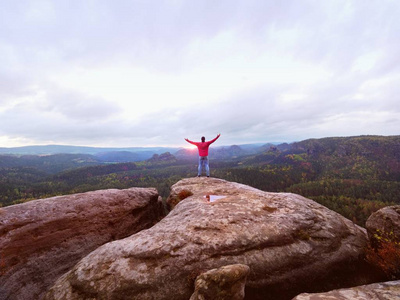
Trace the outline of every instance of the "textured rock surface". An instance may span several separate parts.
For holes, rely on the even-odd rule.
[[[378,230],[383,233],[384,232],[388,234],[391,232],[393,233],[392,237],[400,240],[400,205],[396,205],[398,206],[393,206],[385,207],[372,214],[368,219],[366,223],[366,228],[371,239],[376,232]]]
[[[268,193],[243,185],[212,178],[189,178],[179,182],[172,187],[171,196],[187,189],[193,194],[180,202],[166,217],[154,226],[122,240],[112,242],[102,246],[84,258],[69,272],[59,279],[47,295],[47,299],[158,299],[188,300],[193,293],[195,278],[205,271],[233,264],[244,264],[249,266],[251,271],[247,279],[246,299],[290,299],[302,292],[328,291],[333,289],[370,283],[362,270],[364,260],[360,257],[367,242],[366,231],[334,212],[310,200],[295,194],[283,193]],[[217,195],[226,197],[212,202],[207,202],[206,195]]]
[[[75,265],[79,260],[104,243],[128,236],[152,225],[159,220],[161,211],[158,194],[155,189],[132,188],[125,190],[105,190],[32,201],[23,204],[11,206],[0,209],[0,254],[2,269],[0,279],[0,299],[40,299],[49,287],[53,285],[56,279]]]
[[[292,300],[396,300],[400,300],[400,281],[390,281],[392,282],[378,283],[345,289],[341,289],[332,291],[326,293],[310,294],[305,293],[297,296]]]
[[[248,266],[241,264],[237,264],[235,265],[230,265],[208,271],[198,276],[195,282],[195,291],[189,300],[244,300],[246,279],[251,270]]]

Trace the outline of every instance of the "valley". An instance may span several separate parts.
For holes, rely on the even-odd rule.
[[[288,144],[272,145],[274,144],[219,147],[211,148],[210,155],[211,176],[248,185],[268,192],[289,192],[298,194],[314,200],[341,214],[359,225],[364,226],[365,221],[371,213],[383,207],[400,203],[400,136],[359,136],[353,137],[314,139]],[[68,153],[43,155],[26,155],[6,154],[0,155],[0,206],[6,206],[40,198],[105,189],[122,189],[132,187],[154,187],[164,199],[168,196],[171,186],[183,178],[195,177],[197,169],[197,152],[184,149],[169,149],[146,150],[145,160],[142,152],[117,151],[113,149],[107,154]]]

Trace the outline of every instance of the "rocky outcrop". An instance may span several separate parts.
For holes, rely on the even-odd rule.
[[[289,299],[303,292],[325,291],[346,286],[354,286],[372,282],[365,273],[362,255],[367,242],[366,231],[334,212],[310,200],[295,194],[283,193],[268,193],[244,185],[211,178],[189,178],[179,182],[172,187],[172,197],[184,189],[192,194],[177,204],[170,214],[154,226],[122,240],[111,242],[102,246],[85,257],[71,270],[60,278],[47,294],[45,299],[159,299],[187,300],[193,294],[195,278],[206,271],[232,264],[245,264],[251,269],[246,284],[246,299]]]
[[[400,205],[396,205],[398,206],[393,206],[385,207],[377,211],[371,215],[368,219],[366,223],[366,227],[369,235],[371,239],[374,239],[374,234],[378,233],[388,235],[393,239],[400,240]]]
[[[159,155],[160,154],[155,154],[149,159],[146,161],[153,163],[159,163],[172,162],[176,162],[176,157],[169,152],[166,152]]]
[[[6,207],[0,209],[0,257],[2,266],[0,280],[0,299],[41,299],[44,292],[53,285],[56,279],[70,269],[82,258],[101,245],[110,241],[123,238],[151,226],[160,219],[162,210],[160,206],[158,192],[154,189],[133,188],[124,190],[105,190],[32,201],[22,204]]]
[[[370,299],[379,300],[391,300],[400,299],[400,281],[393,281],[391,282],[378,283],[367,285],[361,286],[345,289],[340,289],[332,291],[326,293],[322,293],[306,294],[308,293],[301,294],[292,299],[295,300],[358,300],[366,300]]]
[[[372,265],[376,266],[377,270],[387,275],[386,280],[400,279],[400,205],[395,206],[385,207],[372,214],[368,219],[366,223],[367,230],[370,241],[370,247],[368,247],[366,258]]]
[[[244,300],[246,279],[251,270],[247,265],[237,264],[235,265],[230,265],[208,271],[198,276],[195,282],[195,291],[189,300]]]

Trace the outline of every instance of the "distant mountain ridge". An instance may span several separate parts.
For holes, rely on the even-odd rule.
[[[119,148],[115,147],[93,147],[81,146],[59,145],[34,145],[32,146],[10,147],[0,147],[0,154],[28,155],[40,155],[65,154],[87,154],[94,155],[102,153],[123,151],[130,152],[150,152],[160,154],[166,152],[175,152],[181,148],[175,147],[123,147]]]
[[[29,146],[5,148],[5,147],[0,148],[0,155],[14,155],[18,156],[29,155],[43,155],[73,154],[92,155],[97,160],[105,162],[128,162],[141,161],[149,159],[155,154],[159,155],[168,152],[180,158],[190,158],[197,155],[197,151],[190,150],[186,148],[178,147],[138,147],[116,148],[93,147],[60,145],[45,145],[43,146]],[[242,156],[260,153],[275,145],[271,143],[248,144],[225,146],[214,146],[210,148],[210,155],[217,159],[221,159],[236,158]]]
[[[54,154],[50,155],[43,156],[39,155],[24,155],[20,156],[8,155],[0,155],[0,169],[15,168],[33,168],[50,174],[54,174],[68,169],[79,168],[77,167],[96,165],[103,163],[104,162],[92,155],[86,154]]]

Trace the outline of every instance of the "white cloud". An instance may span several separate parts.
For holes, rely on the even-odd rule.
[[[400,127],[398,98],[399,60],[400,45],[398,41],[400,4],[396,1],[333,0],[329,1],[210,1],[94,1],[25,1],[4,1],[0,3],[0,124],[0,146],[40,143],[85,144],[133,146],[146,145],[185,145],[183,139],[222,134],[220,143],[230,144],[249,142],[288,141],[334,135],[378,134],[397,134]]]

